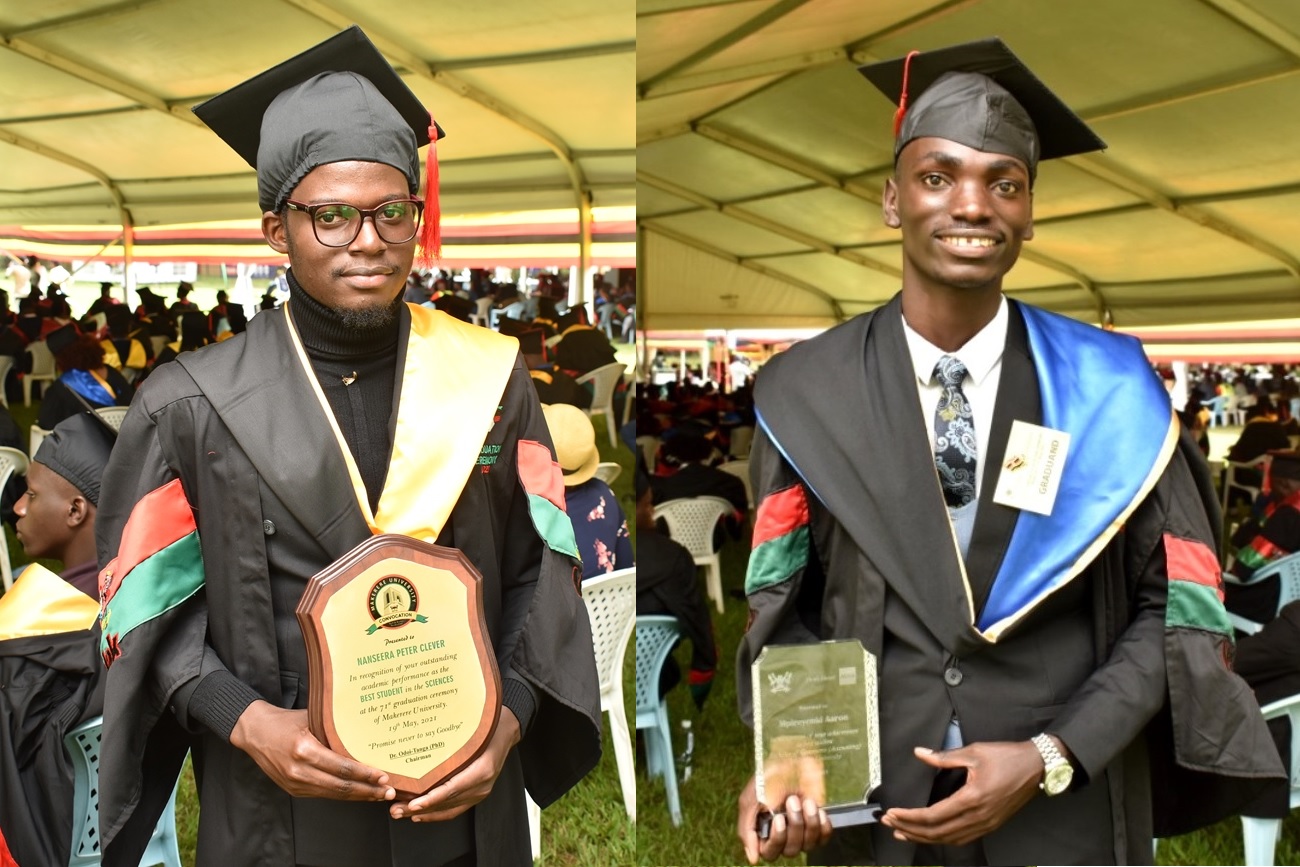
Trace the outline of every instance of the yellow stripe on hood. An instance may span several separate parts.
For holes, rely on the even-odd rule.
[[[98,615],[99,607],[98,603],[40,564],[32,562],[0,600],[0,640],[4,640],[79,631],[90,629]]]
[[[518,341],[485,328],[464,323],[440,311],[410,304],[411,329],[401,381],[402,395],[389,467],[377,514],[372,512],[362,478],[293,326],[291,316],[287,316],[297,355],[329,422],[349,472],[357,502],[373,533],[397,533],[433,543],[449,516],[477,462],[482,445],[492,427],[518,352]]]

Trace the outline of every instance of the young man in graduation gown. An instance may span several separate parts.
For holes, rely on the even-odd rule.
[[[21,867],[68,864],[75,824],[73,765],[63,743],[67,732],[102,713],[104,672],[94,628],[98,613],[94,530],[102,475],[113,444],[113,432],[92,413],[84,412],[62,421],[44,438],[28,469],[26,490],[16,504],[18,537],[28,557],[59,560],[64,569],[57,575],[38,563],[30,563],[0,600],[0,865],[16,863]]]
[[[755,395],[759,426],[751,458],[759,505],[747,582],[752,618],[738,658],[742,714],[749,718],[750,666],[764,645],[853,638],[878,657],[882,784],[872,798],[885,808],[880,823],[834,829],[821,805],[795,796],[777,805],[769,838],[757,838],[754,780],[741,795],[737,830],[751,862],[813,848],[812,863],[949,864],[1151,864],[1153,832],[1178,833],[1223,815],[1281,769],[1248,687],[1230,671],[1231,640],[1197,460],[1137,342],[1005,299],[1001,282],[1032,233],[1031,190],[1039,160],[1097,149],[1104,145],[998,41],[986,40],[863,69],[897,103],[907,81],[892,177],[886,181],[882,208],[886,225],[903,230],[903,290],[890,303],[779,355],[758,374]],[[831,370],[837,388],[811,388]]]
[[[189,748],[193,752],[201,805],[197,863],[351,865],[525,864],[531,861],[523,787],[544,807],[594,767],[600,746],[598,683],[571,528],[563,512],[563,485],[536,396],[514,341],[400,300],[413,257],[420,214],[418,146],[440,134],[427,112],[359,29],[353,28],[196,108],[197,113],[257,169],[264,233],[271,247],[290,256],[291,301],[254,319],[243,334],[155,370],[125,421],[106,479],[100,532],[103,652],[108,668],[100,812],[105,864],[135,864]],[[308,578],[378,531],[459,548],[481,573],[488,634],[503,679],[501,718],[482,756],[429,792],[405,803],[380,772],[328,750],[307,731],[307,660],[294,611]],[[429,253],[436,233],[420,238]]]

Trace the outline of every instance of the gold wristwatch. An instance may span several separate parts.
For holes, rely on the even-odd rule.
[[[1044,762],[1044,775],[1039,787],[1049,796],[1059,795],[1069,789],[1073,776],[1073,767],[1057,747],[1054,741],[1045,732],[1032,737],[1032,742],[1039,752]]]

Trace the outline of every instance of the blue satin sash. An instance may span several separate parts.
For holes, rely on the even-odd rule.
[[[1045,597],[1075,577],[1097,556],[1153,487],[1175,449],[1178,427],[1164,386],[1153,371],[1137,339],[1111,333],[1026,305],[1021,305],[1041,391],[1042,425],[1071,434],[1070,447],[1052,514],[1045,516],[1022,510],[977,627],[992,640]]]
[[[110,406],[115,404],[116,399],[91,372],[83,370],[70,370],[60,376],[59,381],[92,404],[96,406]]]

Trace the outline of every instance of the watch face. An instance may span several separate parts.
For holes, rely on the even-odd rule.
[[[1047,770],[1043,784],[1045,792],[1049,795],[1056,795],[1065,791],[1069,786],[1072,780],[1073,772],[1072,766],[1067,762]]]

